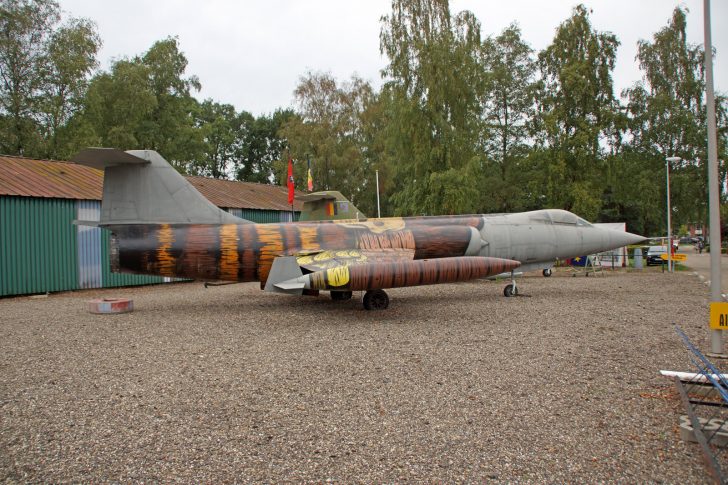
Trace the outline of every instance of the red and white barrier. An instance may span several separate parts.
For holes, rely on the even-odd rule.
[[[133,311],[133,300],[124,298],[106,298],[102,299],[97,299],[88,301],[88,312],[96,314],[114,314],[125,313]]]

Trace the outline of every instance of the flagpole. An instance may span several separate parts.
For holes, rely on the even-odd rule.
[[[295,195],[291,198],[291,188],[293,185],[293,179],[292,166],[293,162],[290,155],[290,151],[287,148],[288,162],[288,170],[287,183],[289,191],[289,200],[291,207],[291,222],[295,222],[294,199]],[[295,186],[292,190],[295,191]]]
[[[379,187],[379,183],[378,170],[375,171],[376,177],[376,182],[377,202],[377,210],[378,218],[381,218],[380,207],[380,200]]]

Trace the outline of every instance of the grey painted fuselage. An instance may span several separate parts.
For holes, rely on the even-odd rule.
[[[522,263],[521,271],[551,267],[556,259],[563,259],[606,251],[642,241],[643,237],[635,234],[597,227],[568,211],[556,209],[547,209],[530,212],[498,215],[483,215],[484,224],[479,234],[482,243],[477,255],[518,260]]]

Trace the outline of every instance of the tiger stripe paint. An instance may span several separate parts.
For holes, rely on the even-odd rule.
[[[175,272],[176,259],[171,255],[171,250],[174,240],[174,236],[173,231],[170,225],[164,223],[157,232],[157,238],[159,245],[156,251],[157,271],[164,276],[173,276]]]
[[[186,234],[186,243],[176,248],[180,256],[177,263],[178,271],[174,276],[179,276],[198,279],[218,279],[220,274],[219,266],[220,256],[220,234],[217,226],[177,226],[178,230]],[[216,247],[215,251],[211,250]]]
[[[220,244],[221,248],[220,263],[220,271],[219,278],[222,280],[236,281],[238,278],[240,256],[238,250],[238,236],[237,225],[226,224],[220,226]]]
[[[385,263],[375,263],[355,265],[320,271],[300,277],[308,282],[307,288],[315,290],[354,291],[459,282],[485,277],[513,270],[521,264],[516,261],[497,258],[464,256],[429,260],[419,260]]]
[[[324,258],[322,251],[348,262],[339,264],[347,266],[364,263],[348,256],[346,251],[359,251],[374,258],[374,262],[395,263],[402,259],[450,258],[464,255],[473,237],[471,227],[477,227],[477,217],[446,217],[408,219],[398,218],[337,223],[319,222],[273,224],[210,225],[198,224],[147,224],[111,226],[116,246],[112,252],[116,259],[113,263],[126,272],[182,277],[205,280],[258,281],[264,286],[274,259],[280,256],[298,256],[313,255],[313,260]],[[430,281],[439,277],[439,267],[423,266],[424,275],[398,273],[397,282],[407,286],[418,284],[415,280]],[[375,270],[368,278],[375,286],[381,277]],[[327,267],[337,266],[335,262]]]
[[[261,225],[254,227],[257,231],[258,239],[261,245],[258,256],[258,272],[261,283],[267,280],[268,274],[275,258],[284,254],[283,235],[283,228],[279,225]]]
[[[316,250],[320,250],[321,248],[318,238],[318,234],[317,227],[305,226],[297,226],[299,234],[299,238],[302,250],[303,249],[315,251]]]

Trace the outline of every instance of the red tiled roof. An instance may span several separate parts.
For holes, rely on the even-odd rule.
[[[102,200],[103,172],[93,168],[68,162],[40,160],[10,156],[0,156],[0,195],[51,198],[63,198],[87,200]],[[287,188],[280,186],[188,176],[187,180],[210,201],[219,207],[273,210],[290,210],[287,200]],[[294,209],[300,211],[303,204],[296,199]],[[296,196],[304,194],[296,190]]]

